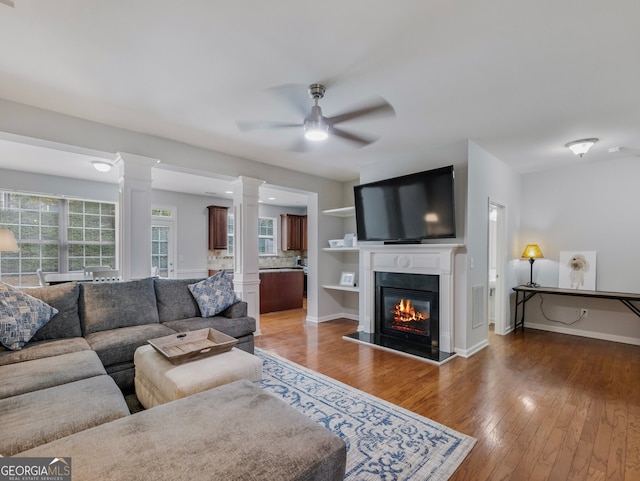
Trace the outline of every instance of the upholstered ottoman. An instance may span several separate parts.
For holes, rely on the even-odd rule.
[[[69,456],[72,460],[72,476],[74,481],[93,481],[100,479],[150,481],[174,481],[178,480],[201,481],[221,480],[228,481],[340,481],[345,478],[346,446],[342,439],[274,396],[265,392],[256,384],[243,380],[212,389],[71,435],[19,454],[25,457],[42,457]]]
[[[147,409],[234,381],[244,379],[254,382],[259,382],[262,378],[262,361],[257,357],[242,350],[235,348],[223,353],[177,365],[173,364],[149,345],[137,348],[134,355],[135,375],[134,379],[136,395],[141,404]]]

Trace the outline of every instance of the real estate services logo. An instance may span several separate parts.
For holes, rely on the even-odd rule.
[[[35,457],[31,458],[23,457],[4,458],[0,457],[0,481],[71,481],[71,458],[53,458]]]

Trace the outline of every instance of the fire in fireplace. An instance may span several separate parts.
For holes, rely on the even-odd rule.
[[[439,342],[438,276],[431,276],[385,272],[376,274],[376,330],[378,334],[417,343],[434,348],[438,348]]]
[[[391,327],[400,330],[421,333],[428,329],[429,313],[417,311],[410,299],[401,299],[399,303],[397,303],[392,311],[392,315],[393,315]]]

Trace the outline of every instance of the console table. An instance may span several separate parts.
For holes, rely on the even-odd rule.
[[[540,287],[519,286],[512,288],[516,293],[516,299],[514,313],[514,333],[520,325],[524,331],[524,324],[525,308],[526,302],[537,294],[546,294],[570,296],[619,300],[636,315],[640,317],[640,307],[632,302],[640,301],[640,294],[636,293],[627,293],[600,291],[583,290],[551,287]],[[518,309],[520,305],[522,313],[518,322]]]

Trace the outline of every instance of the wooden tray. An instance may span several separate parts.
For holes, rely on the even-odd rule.
[[[148,340],[148,343],[156,349],[161,354],[174,364],[180,364],[185,362],[202,358],[221,353],[231,350],[237,343],[237,339],[216,330],[209,328],[174,334],[159,338]]]

